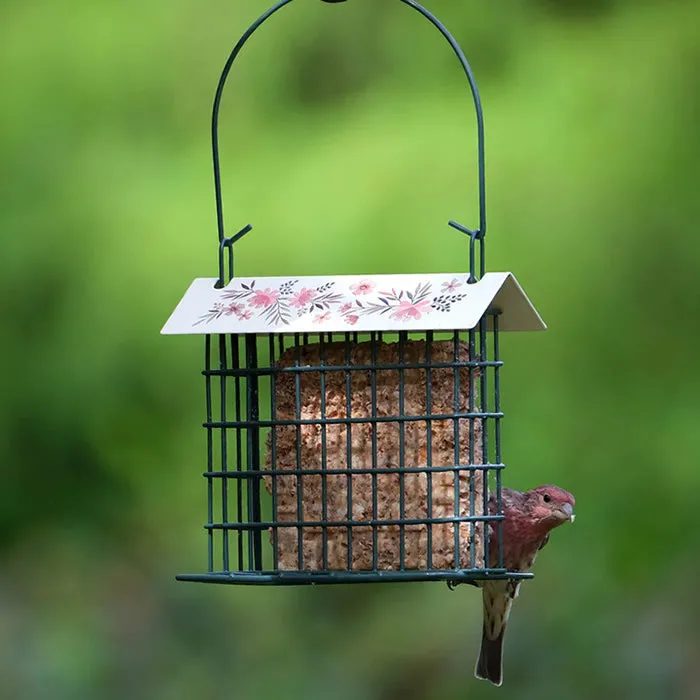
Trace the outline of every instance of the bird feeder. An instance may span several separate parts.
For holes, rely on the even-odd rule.
[[[271,16],[293,0],[282,0],[259,18],[242,36],[227,60],[216,91],[212,121],[213,156],[218,229],[218,277],[194,280],[161,332],[204,335],[206,416],[207,572],[177,576],[178,580],[238,584],[299,584],[442,580],[452,584],[488,578],[524,577],[503,568],[499,536],[490,542],[488,532],[503,519],[500,502],[502,472],[499,334],[503,331],[543,330],[544,323],[511,272],[485,272],[485,192],[483,115],[476,85],[463,51],[440,21],[414,0],[400,0],[432,23],[453,48],[471,88],[477,115],[479,223],[474,229],[449,221],[468,241],[468,269],[444,274],[398,274],[330,276],[242,277],[234,276],[233,247],[253,227],[247,226],[229,237],[224,229],[218,141],[218,120],[222,94],[232,64],[251,35]],[[495,493],[498,512],[489,512],[488,500]]]

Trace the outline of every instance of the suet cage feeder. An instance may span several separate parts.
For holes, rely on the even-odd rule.
[[[235,277],[233,246],[252,226],[228,237],[224,229],[217,126],[222,94],[232,64],[251,35],[273,14],[294,0],[282,0],[259,18],[240,39],[227,60],[214,97],[212,137],[218,231],[218,278],[195,279],[162,330],[163,334],[201,334],[205,336],[206,458],[208,567],[206,573],[179,575],[178,580],[236,584],[301,584],[441,580],[454,584],[489,578],[526,577],[503,568],[500,536],[489,542],[489,531],[500,532],[502,471],[499,332],[541,330],[545,325],[511,272],[485,272],[485,192],[483,115],[471,68],[456,41],[436,17],[414,0],[400,0],[433,24],[450,45],[464,69],[473,97],[477,115],[479,224],[474,230],[450,220],[450,226],[467,235],[468,271],[439,274],[399,274],[308,277]],[[487,500],[495,492],[498,512],[490,513]]]

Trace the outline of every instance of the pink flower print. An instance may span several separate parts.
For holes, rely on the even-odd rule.
[[[233,302],[224,308],[224,313],[229,316],[234,314],[238,317],[240,317],[240,313],[245,309],[242,303]]]
[[[369,280],[363,280],[355,284],[350,287],[351,292],[356,296],[364,295],[368,294],[373,291],[375,287],[375,283]]]
[[[313,289],[303,288],[295,294],[292,297],[290,301],[291,306],[298,308],[303,308],[309,304],[314,297],[315,293]]]
[[[401,320],[420,319],[423,313],[427,313],[430,307],[430,301],[422,301],[415,304],[408,300],[403,300],[392,314],[393,319]]]
[[[345,321],[351,325],[355,325],[359,319],[358,315],[353,314],[349,314],[345,316]]]
[[[327,322],[331,317],[331,313],[329,312],[323,312],[325,313],[318,314],[313,318],[314,323],[319,323],[319,324]]]
[[[351,310],[353,306],[351,302],[347,302],[341,306],[339,310],[340,314],[344,315]]]
[[[236,314],[239,320],[248,320],[252,317],[252,313],[248,310],[242,310]]]
[[[442,293],[454,293],[458,288],[462,286],[462,282],[455,278],[449,282],[442,282]]]
[[[251,306],[259,308],[267,308],[277,302],[280,294],[279,290],[268,288],[261,290],[254,290],[252,296],[248,302]]]

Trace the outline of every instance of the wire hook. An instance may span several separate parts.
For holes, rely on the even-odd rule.
[[[454,51],[466,75],[471,91],[476,113],[477,129],[478,205],[478,229],[472,230],[453,222],[449,224],[470,236],[470,281],[476,281],[475,268],[475,243],[477,239],[480,244],[480,276],[485,273],[485,253],[483,244],[486,231],[485,157],[484,140],[484,122],[480,96],[473,73],[464,53],[454,38],[439,19],[415,0],[399,0],[404,4],[414,9],[432,24],[442,35]],[[226,246],[229,250],[230,260],[229,269],[233,270],[233,243],[250,230],[250,227],[230,238],[226,238],[224,220],[219,149],[219,114],[224,87],[233,64],[242,49],[254,32],[273,15],[294,0],[280,0],[251,24],[233,48],[225,64],[218,82],[213,103],[211,130],[218,239],[220,244],[219,283],[223,285],[224,275],[223,251]],[[322,0],[322,2],[333,4],[344,2],[348,0]]]

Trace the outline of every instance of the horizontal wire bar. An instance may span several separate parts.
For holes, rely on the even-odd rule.
[[[374,371],[408,369],[434,369],[475,368],[499,367],[503,366],[503,361],[454,361],[454,362],[416,363],[391,363],[372,365],[313,365],[282,367],[276,366],[251,369],[244,368],[214,369],[203,370],[202,375],[207,376],[218,376],[222,375],[231,376],[267,375],[278,373],[290,373],[328,371],[348,371],[352,372],[365,371]]]
[[[243,479],[256,478],[267,476],[313,476],[317,475],[338,476],[350,474],[374,474],[429,473],[468,471],[482,471],[505,469],[505,464],[475,464],[471,465],[414,467],[399,467],[375,468],[371,467],[355,468],[329,468],[299,469],[260,470],[252,474],[232,472],[220,472],[215,471],[202,473],[205,478]]]
[[[468,522],[500,521],[504,519],[505,515],[480,515],[478,516],[459,516],[435,518],[398,519],[376,520],[372,519],[359,521],[286,521],[238,523],[211,523],[203,526],[206,531],[211,529],[220,530],[229,529],[244,530],[253,530],[268,529],[273,527],[280,528],[315,528],[327,527],[350,528],[376,526],[409,526],[413,525],[420,526],[428,524],[450,524]]]
[[[206,428],[240,428],[312,425],[349,424],[361,423],[366,424],[395,422],[399,423],[432,420],[448,420],[474,418],[503,418],[503,413],[488,412],[465,412],[461,413],[446,413],[426,415],[387,416],[314,419],[290,419],[247,421],[220,421],[208,422],[201,424]]]
[[[380,583],[422,581],[448,581],[469,583],[473,581],[488,580],[533,579],[533,574],[529,572],[510,572],[506,569],[450,570],[426,571],[416,570],[397,571],[393,570],[371,571],[292,571],[228,572],[204,574],[184,574],[176,576],[177,580],[182,581],[221,584],[258,585],[314,585],[350,583]]]

